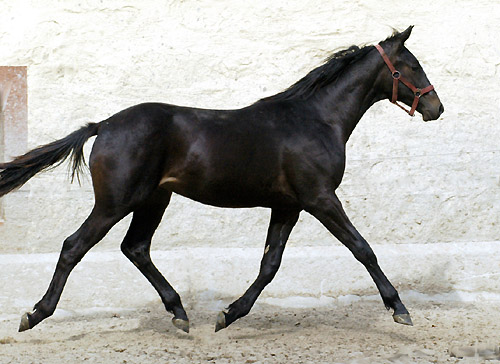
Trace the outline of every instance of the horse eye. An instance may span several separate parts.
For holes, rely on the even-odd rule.
[[[419,70],[419,66],[414,65],[412,66],[411,67],[412,71],[418,71]]]

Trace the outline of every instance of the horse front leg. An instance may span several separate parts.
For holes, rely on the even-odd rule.
[[[395,322],[407,325],[413,325],[409,313],[400,299],[398,293],[382,271],[378,264],[377,259],[373,251],[367,242],[359,233],[348,219],[338,198],[333,192],[330,195],[315,199],[316,203],[309,203],[305,210],[314,216],[341,242],[351,251],[357,260],[363,264],[376,284],[386,308],[394,310],[393,317]]]
[[[259,273],[257,278],[244,294],[229,306],[227,312],[222,311],[218,314],[215,330],[216,332],[228,326],[233,322],[242,317],[248,314],[260,294],[267,285],[271,282],[278,270],[281,262],[283,252],[288,238],[294,225],[295,225],[298,219],[300,211],[295,209],[287,210],[272,209],[271,220],[268,230],[263,258],[262,259]]]

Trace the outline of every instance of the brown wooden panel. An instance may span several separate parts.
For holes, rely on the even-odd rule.
[[[16,156],[26,152],[27,144],[27,67],[23,66],[0,66],[0,121],[1,125],[0,138],[0,156],[3,162],[9,160]]]

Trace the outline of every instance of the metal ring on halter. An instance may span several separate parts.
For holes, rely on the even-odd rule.
[[[402,74],[398,71],[394,71],[392,74],[393,79],[400,79],[401,75]]]

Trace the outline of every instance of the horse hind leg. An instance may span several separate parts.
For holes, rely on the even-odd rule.
[[[156,268],[151,259],[150,252],[151,239],[162,218],[164,212],[170,200],[171,192],[158,189],[147,202],[134,211],[130,227],[121,246],[121,250],[130,261],[135,265],[154,287],[160,296],[167,311],[174,314],[172,322],[176,327],[187,333],[189,332],[189,320],[181,302],[180,296]]]
[[[32,313],[28,313],[23,316],[19,330],[23,331],[32,328],[40,322],[53,314],[62,293],[65,284],[71,271],[89,250],[102,239],[113,226],[129,213],[149,200],[157,188],[157,183],[154,178],[157,173],[159,162],[148,161],[142,145],[144,138],[139,137],[134,140],[135,144],[127,143],[124,150],[124,144],[120,141],[123,135],[118,133],[112,138],[109,132],[104,132],[99,135],[94,144],[90,158],[90,167],[94,189],[95,201],[95,206],[88,218],[76,232],[65,240],[53,277],[47,291],[41,300],[36,304]],[[137,151],[132,154],[136,158],[130,158],[131,153],[127,153],[128,149]]]
[[[90,249],[104,237],[111,227],[124,217],[127,213],[116,213],[111,215],[95,206],[88,218],[76,232],[65,240],[58,260],[54,274],[48,289],[43,297],[34,307],[33,311],[22,316],[19,332],[31,329],[43,320],[52,315],[55,310],[60,298],[65,284],[72,270]]]

